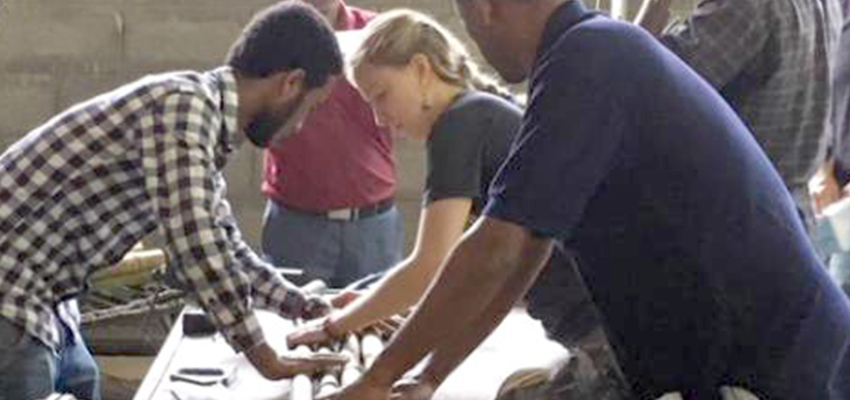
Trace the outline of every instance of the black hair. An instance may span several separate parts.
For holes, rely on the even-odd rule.
[[[264,78],[280,72],[301,69],[305,71],[305,83],[309,89],[324,85],[330,76],[342,74],[343,58],[334,32],[325,18],[311,6],[296,0],[285,0],[277,3],[256,14],[232,46],[226,58],[226,64],[245,76],[251,78]]]

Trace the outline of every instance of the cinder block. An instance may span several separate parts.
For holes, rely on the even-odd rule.
[[[188,5],[184,1],[173,4],[153,3],[147,6],[142,5],[128,6],[125,11],[127,20],[125,43],[125,59],[130,64],[142,62],[190,63],[209,66],[221,63],[227,51],[248,20],[251,12],[241,7],[236,7],[232,2],[228,5],[205,4],[201,6],[197,4]]]
[[[0,63],[4,68],[31,71],[35,68],[42,70],[52,70],[52,64],[66,62],[101,70],[114,69],[120,60],[120,14],[115,10],[93,6],[84,2],[31,0],[24,2],[16,1],[10,3],[3,12],[3,22],[0,26],[0,47],[3,53]]]
[[[232,204],[236,220],[244,239],[254,251],[259,254],[261,250],[260,246],[261,240],[262,221],[263,211],[262,202],[247,202],[237,201]]]
[[[249,143],[245,143],[230,159],[225,169],[225,178],[228,184],[228,195],[230,199],[242,201],[252,201],[261,200],[260,188],[262,169],[262,152]]]
[[[426,174],[426,157],[424,144],[404,138],[396,139],[394,148],[397,171],[397,197],[403,199],[409,199],[416,200],[420,199],[424,186]]]
[[[115,89],[128,82],[123,74],[117,72],[99,73],[88,73],[65,70],[56,75],[57,87],[57,109],[62,110],[80,102],[85,101],[98,95]]]
[[[405,255],[412,251],[414,246],[418,229],[419,219],[421,211],[421,201],[412,199],[401,199],[397,201],[397,206],[403,216],[405,236]]]
[[[28,132],[43,123],[55,113],[55,83],[53,78],[46,74],[5,74],[0,76],[0,129],[0,140],[4,144],[3,149],[10,144],[24,136]]]

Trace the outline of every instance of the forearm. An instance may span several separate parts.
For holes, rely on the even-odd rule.
[[[333,323],[333,329],[338,332],[347,332],[363,328],[371,324],[405,311],[415,304],[422,298],[439,267],[439,261],[422,257],[413,256],[404,261],[389,272],[370,290],[350,305],[334,316]]]
[[[441,342],[434,351],[423,373],[424,377],[433,384],[435,388],[442,384],[451,372],[472,353],[478,344],[487,338],[514,306],[517,298],[526,293],[538,275],[548,257],[547,255],[539,264],[538,268],[534,269],[528,268],[518,270],[516,275],[509,280],[509,284],[503,288],[481,317],[471,327],[464,330],[465,335],[458,338],[451,337]]]
[[[368,373],[368,378],[388,386],[444,340],[460,340],[471,328],[476,333],[483,327],[473,327],[474,323],[498,318],[494,313],[499,307],[491,307],[502,289],[510,285],[510,281],[524,265],[520,262],[522,255],[512,233],[504,234],[506,223],[485,219],[477,224],[452,253],[437,281],[429,290],[427,296]],[[500,301],[516,301],[508,296]],[[469,338],[470,342],[467,346],[475,346]]]

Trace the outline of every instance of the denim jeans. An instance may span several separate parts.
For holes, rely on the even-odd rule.
[[[268,201],[263,223],[262,248],[264,254],[275,266],[304,269],[304,276],[287,278],[297,284],[302,285],[314,279],[321,279],[331,287],[343,287],[367,275],[386,270],[402,260],[404,241],[403,219],[396,207],[377,215],[354,221],[340,221],[290,210],[275,201]]]
[[[23,400],[44,399],[54,392],[72,394],[80,400],[100,400],[99,370],[81,337],[72,333],[72,328],[62,323],[62,347],[55,352],[6,318],[0,317],[0,400]]]

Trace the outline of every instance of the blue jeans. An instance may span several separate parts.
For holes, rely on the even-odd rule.
[[[70,328],[63,323],[61,327],[63,344],[58,354],[5,318],[0,317],[0,400],[22,400],[43,399],[55,392],[72,394],[80,400],[100,400],[99,370],[84,342],[75,337]]]
[[[354,221],[340,221],[290,210],[275,201],[268,201],[264,218],[262,237],[262,251],[271,262],[280,267],[304,269],[304,275],[290,279],[294,283],[302,285],[314,279],[322,279],[331,287],[343,287],[366,275],[383,271],[393,266],[402,259],[404,242],[403,220],[396,206],[380,214]]]

